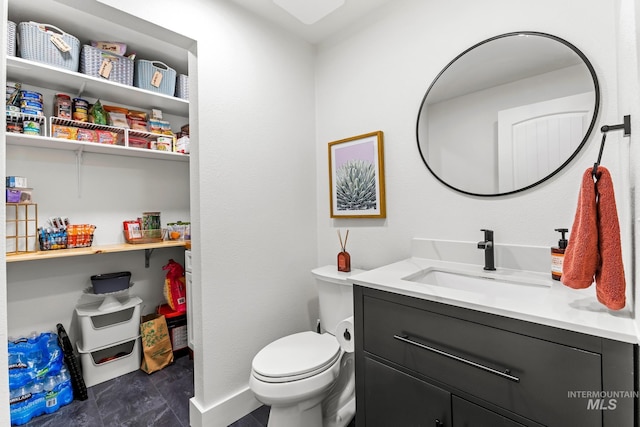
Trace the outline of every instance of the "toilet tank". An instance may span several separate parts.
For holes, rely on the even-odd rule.
[[[312,273],[316,280],[316,286],[318,291],[319,303],[319,313],[321,328],[321,332],[327,332],[331,334],[335,334],[335,329],[339,322],[348,317],[353,316],[353,288],[349,278],[354,275],[365,271],[363,270],[352,269],[351,272],[338,272],[336,265],[329,265],[312,270]]]

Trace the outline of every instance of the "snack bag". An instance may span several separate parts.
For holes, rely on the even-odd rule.
[[[171,259],[170,259],[167,265],[163,266],[163,270],[167,270],[164,289],[164,295],[168,305],[170,306],[173,311],[183,312],[186,311],[186,290],[184,272],[183,266]]]
[[[107,123],[107,116],[105,111],[99,99],[90,107],[88,112],[90,117],[90,122],[95,124],[106,125]]]

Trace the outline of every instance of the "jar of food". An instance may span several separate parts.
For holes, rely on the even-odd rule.
[[[66,94],[60,93],[55,94],[54,112],[54,116],[65,119],[72,119],[72,102],[70,96]]]
[[[73,107],[72,112],[72,116],[73,120],[83,122],[88,122],[88,117],[89,103],[85,100],[81,98],[74,98],[72,105]]]
[[[12,133],[22,133],[22,123],[18,122],[11,122],[7,121],[6,126],[6,131]]]

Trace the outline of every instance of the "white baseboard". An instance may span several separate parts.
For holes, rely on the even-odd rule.
[[[226,427],[256,409],[262,405],[254,396],[253,392],[248,387],[231,396],[226,399],[208,407],[203,407],[194,397],[190,399],[189,412],[190,427]]]

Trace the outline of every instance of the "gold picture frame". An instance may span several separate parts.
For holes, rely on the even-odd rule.
[[[386,218],[383,149],[383,131],[376,131],[328,143],[330,198],[330,218]]]

